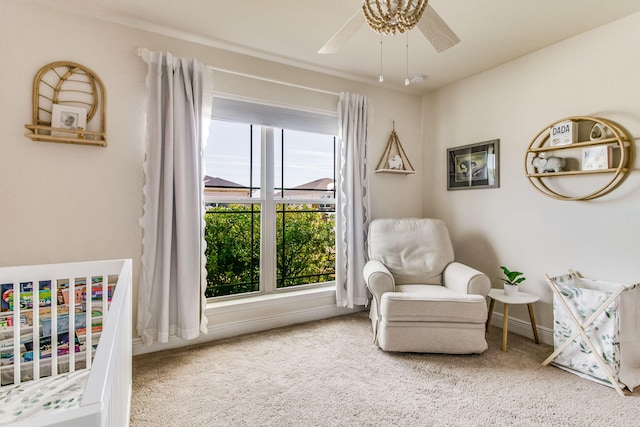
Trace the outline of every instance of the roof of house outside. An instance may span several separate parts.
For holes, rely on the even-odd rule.
[[[294,195],[297,197],[305,197],[316,198],[333,191],[335,186],[334,180],[330,178],[322,178],[320,179],[314,180],[289,189],[284,189],[285,197]],[[279,191],[275,193],[275,197],[280,197],[283,193]]]
[[[293,188],[289,190],[326,190],[333,191],[335,183],[333,179],[329,178],[322,178],[306,183],[302,184]]]
[[[213,187],[214,188],[238,188],[243,189],[247,187],[237,183],[230,181],[217,177],[213,177],[206,175],[204,181],[205,187],[209,188]]]

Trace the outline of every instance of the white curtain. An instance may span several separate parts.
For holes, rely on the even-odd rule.
[[[195,60],[174,57],[169,53],[155,52],[140,48],[140,54],[148,65],[147,84],[147,127],[144,169],[145,174],[143,215],[140,221],[143,231],[143,248],[138,301],[137,331],[144,343],[149,345],[155,340],[164,344],[172,336],[192,340],[201,332],[206,333],[206,318],[204,314],[206,278],[205,263],[203,182],[204,178],[203,151],[211,99],[211,70]]]
[[[362,273],[366,260],[366,239],[369,220],[369,198],[367,172],[366,146],[369,117],[367,98],[359,94],[341,93],[338,106],[339,124],[337,159],[337,167],[339,175],[339,188],[337,192],[337,226],[336,297],[338,306],[352,308],[356,305],[368,305],[368,293]]]

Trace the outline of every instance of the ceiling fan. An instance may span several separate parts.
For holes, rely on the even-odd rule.
[[[457,36],[434,9],[428,4],[428,0],[364,0],[362,8],[355,13],[325,44],[317,53],[322,54],[330,54],[338,52],[359,29],[366,23],[377,33],[404,32],[416,26],[439,53],[452,47],[461,41]],[[404,22],[403,15],[408,13],[410,22]]]

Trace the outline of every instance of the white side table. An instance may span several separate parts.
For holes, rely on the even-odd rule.
[[[508,316],[508,308],[510,304],[527,304],[534,337],[536,344],[539,344],[539,341],[532,304],[540,299],[535,295],[519,291],[516,296],[509,296],[505,295],[504,290],[500,289],[492,288],[487,296],[490,298],[490,304],[486,328],[487,331],[493,313],[495,301],[503,302],[504,307],[502,351],[507,352]]]

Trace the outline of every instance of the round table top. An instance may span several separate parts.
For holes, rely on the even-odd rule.
[[[493,299],[507,304],[529,304],[538,301],[539,297],[536,295],[519,291],[518,291],[517,295],[511,296],[506,296],[503,289],[492,288],[489,293],[488,296]]]

